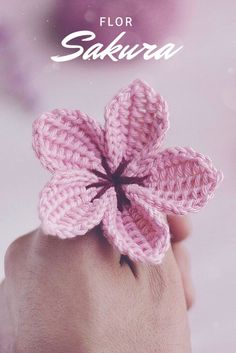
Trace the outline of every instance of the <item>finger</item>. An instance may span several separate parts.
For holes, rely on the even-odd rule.
[[[167,219],[169,226],[170,232],[172,236],[172,242],[178,242],[183,240],[187,238],[189,235],[191,231],[191,225],[189,217],[185,216],[168,215],[167,218]]]
[[[183,285],[186,303],[187,309],[189,309],[193,306],[194,302],[195,296],[192,280],[191,275],[191,268],[190,259],[188,253],[186,249],[182,243],[173,243],[172,246],[173,252],[178,266],[180,271]]]

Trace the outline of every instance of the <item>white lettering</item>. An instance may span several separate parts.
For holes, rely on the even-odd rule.
[[[117,58],[113,56],[113,54],[121,50],[123,45],[119,44],[115,46],[116,43],[124,36],[126,32],[123,32],[115,38],[103,51],[100,56],[100,57],[102,60],[106,57],[104,56],[108,56],[114,61],[118,61],[118,59]]]
[[[99,52],[102,48],[104,46],[100,43],[99,43],[92,45],[83,55],[83,60],[86,60],[92,58],[94,60],[98,59],[100,56]]]
[[[109,27],[113,27],[114,26],[119,27],[123,26],[127,27],[131,27],[133,26],[132,22],[132,18],[130,17],[117,17],[113,18],[109,17],[100,17],[99,23],[100,27],[104,26],[105,25]]]
[[[93,59],[93,60],[109,58],[113,61],[116,62],[123,59],[131,60],[138,56],[142,54],[144,60],[148,60],[152,59],[159,60],[163,58],[164,60],[168,60],[171,58],[183,49],[183,45],[177,48],[175,44],[172,43],[168,43],[161,47],[159,47],[155,44],[142,43],[142,45],[136,44],[131,47],[130,45],[124,46],[118,42],[125,36],[126,32],[124,31],[119,34],[108,46],[104,47],[104,44],[100,43],[95,43],[90,46],[86,51],[82,45],[74,44],[69,43],[75,39],[80,38],[82,42],[87,41],[93,41],[96,37],[95,33],[85,30],[75,32],[68,35],[62,40],[61,44],[64,48],[71,49],[76,49],[76,52],[61,56],[59,55],[50,57],[52,61],[59,62],[64,62],[73,60],[80,57],[84,60],[88,60]]]
[[[63,62],[72,60],[79,57],[84,51],[84,48],[81,46],[69,44],[67,43],[70,42],[72,40],[81,36],[89,36],[86,38],[82,39],[82,41],[88,41],[92,40],[96,38],[96,36],[93,32],[84,30],[85,31],[80,31],[74,32],[68,35],[63,39],[61,43],[64,48],[75,49],[73,48],[79,49],[77,52],[63,56],[59,56],[59,55],[51,57],[52,60],[56,62]]]
[[[106,17],[100,17],[100,27],[102,27],[106,20]]]
[[[118,27],[122,26],[123,24],[123,19],[121,17],[117,17],[116,20],[116,22],[115,22]]]
[[[132,23],[132,18],[130,17],[126,17],[126,26],[128,26],[132,27],[133,26]]]
[[[133,46],[134,47],[130,49],[130,45],[126,45],[121,51],[119,55],[119,59],[124,59],[126,57],[127,60],[131,60],[138,56],[141,52],[145,50],[145,48],[143,47],[137,51],[135,53],[135,50],[139,48],[139,45],[137,44]]]

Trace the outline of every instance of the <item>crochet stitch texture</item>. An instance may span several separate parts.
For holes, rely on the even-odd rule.
[[[134,261],[160,263],[170,244],[169,228],[165,220],[165,214],[174,214],[181,215],[198,210],[203,207],[212,196],[216,187],[222,178],[222,174],[213,167],[210,159],[191,149],[179,147],[166,149],[162,151],[158,150],[169,126],[167,105],[163,98],[144,82],[136,80],[127,87],[121,90],[105,108],[105,128],[101,127],[97,122],[78,110],[55,110],[43,115],[33,123],[33,147],[43,166],[53,173],[52,178],[42,191],[40,197],[39,214],[44,232],[62,238],[69,238],[85,234],[94,227],[101,224],[104,235],[113,246],[117,247],[120,253],[127,255]]]

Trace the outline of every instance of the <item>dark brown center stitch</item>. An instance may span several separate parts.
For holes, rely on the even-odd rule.
[[[93,169],[90,171],[101,179],[98,182],[92,183],[86,186],[86,189],[93,188],[91,187],[101,188],[94,197],[91,201],[100,198],[109,188],[114,187],[116,192],[117,200],[117,204],[118,210],[122,212],[125,205],[130,206],[131,202],[130,201],[125,194],[124,189],[123,191],[122,185],[132,184],[136,184],[144,186],[143,181],[149,176],[139,177],[134,177],[136,176],[131,177],[123,175],[123,173],[130,162],[131,161],[127,161],[123,158],[121,162],[113,174],[111,170],[105,157],[102,155],[102,165],[104,169],[105,173],[103,173],[95,169]]]

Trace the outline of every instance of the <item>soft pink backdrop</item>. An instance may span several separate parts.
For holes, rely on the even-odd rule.
[[[54,64],[48,57],[57,54],[53,40],[46,35],[49,27],[48,9],[53,1],[47,1],[47,8],[42,2],[26,0],[22,1],[13,0],[1,6],[0,22],[9,23],[16,29],[15,36],[16,46],[19,50],[15,63],[28,67],[28,62],[32,74],[28,83],[37,91],[40,98],[34,112],[27,109],[12,97],[5,92],[3,79],[0,83],[1,96],[0,101],[1,114],[0,145],[1,170],[0,175],[1,188],[0,209],[0,277],[3,277],[3,259],[7,246],[18,236],[38,226],[37,209],[38,193],[48,178],[48,174],[40,166],[31,149],[31,123],[39,113],[56,107],[79,108],[102,121],[104,105],[120,87],[125,85],[135,78],[144,79],[159,91],[169,102],[171,126],[166,144],[171,145],[190,145],[213,159],[215,165],[224,171],[225,179],[216,196],[203,211],[192,217],[194,230],[188,245],[192,259],[192,270],[197,293],[196,305],[189,315],[191,324],[193,348],[193,353],[236,353],[236,282],[235,278],[236,258],[235,212],[236,206],[236,55],[236,2],[232,0],[225,2],[200,0],[195,3],[193,15],[181,37],[169,37],[174,41],[185,46],[181,53],[168,62],[139,62],[116,66],[98,65],[88,65],[77,63]]]

